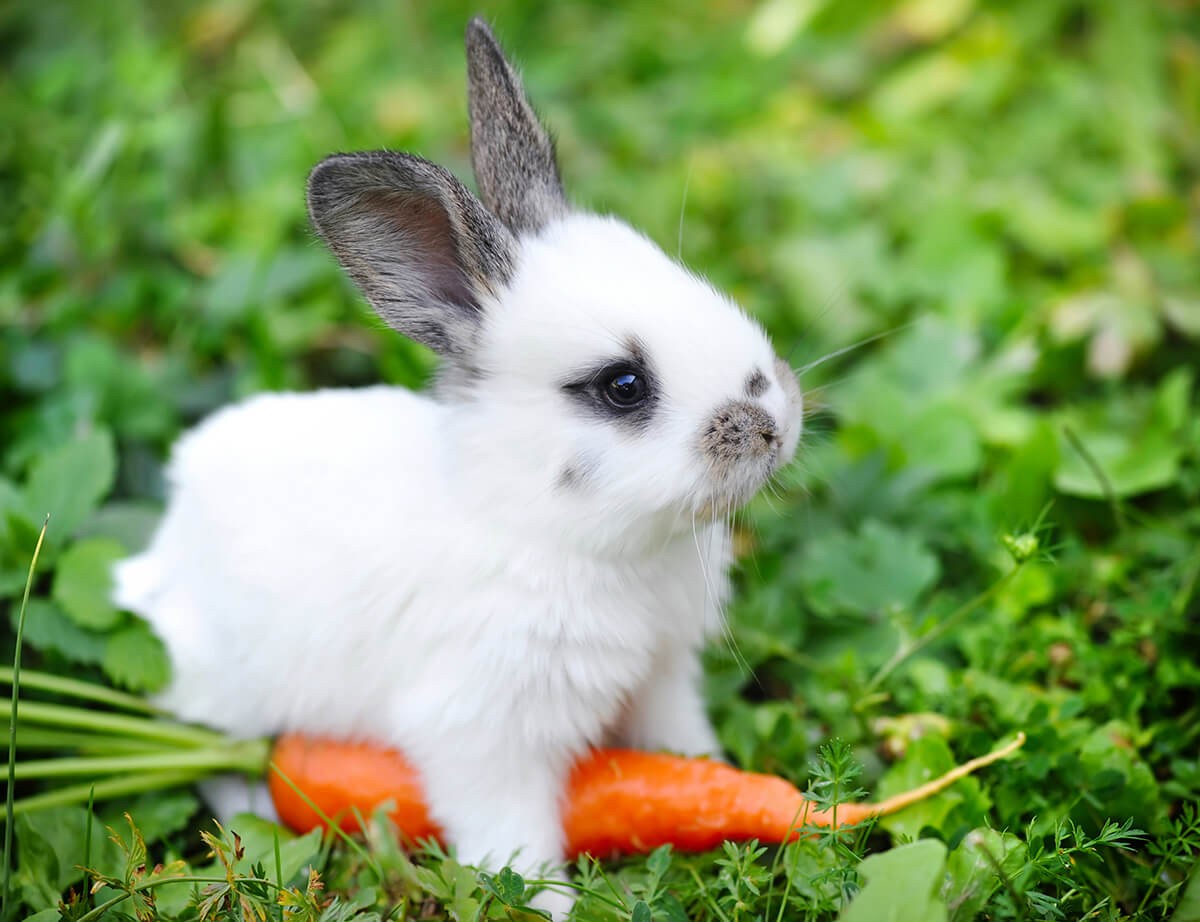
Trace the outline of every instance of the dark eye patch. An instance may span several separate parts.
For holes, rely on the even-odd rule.
[[[632,343],[628,355],[604,361],[582,371],[562,386],[564,393],[577,405],[598,418],[635,429],[644,429],[652,418],[659,396],[655,379],[646,362],[644,349]]]

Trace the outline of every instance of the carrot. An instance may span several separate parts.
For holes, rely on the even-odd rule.
[[[741,771],[716,761],[626,750],[596,750],[576,764],[570,778],[562,812],[568,856],[645,852],[668,842],[685,851],[707,850],[727,839],[780,843],[800,836],[800,827],[834,826],[834,812],[819,810],[783,778]],[[418,775],[399,752],[365,744],[349,744],[295,734],[281,737],[274,744],[269,786],[280,819],[299,832],[323,825],[322,813],[345,830],[357,829],[355,811],[366,816],[386,800],[395,803],[390,816],[407,839],[440,838],[441,832],[424,804]],[[844,826],[892,813],[948,787],[960,778],[1013,752],[1025,742],[1022,733],[1014,741],[982,757],[969,761],[924,785],[881,802],[840,804],[836,811],[836,825]]]

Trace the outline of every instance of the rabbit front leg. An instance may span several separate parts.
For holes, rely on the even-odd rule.
[[[663,750],[688,756],[705,756],[723,758],[721,747],[708,717],[700,686],[702,672],[698,651],[691,649],[678,649],[659,656],[649,678],[634,696],[619,729],[618,740],[621,744],[648,751]]]
[[[477,739],[449,746],[445,756],[417,760],[432,811],[454,848],[459,862],[495,872],[508,864],[528,879],[542,878],[566,882],[560,802],[570,761],[567,757],[549,758],[536,751],[498,740],[488,745]],[[574,903],[574,895],[564,887],[546,888],[529,902],[533,907],[549,911],[555,920],[565,919]]]

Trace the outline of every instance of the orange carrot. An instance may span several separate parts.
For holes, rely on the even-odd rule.
[[[741,771],[716,761],[626,750],[597,750],[576,764],[570,778],[562,812],[568,856],[586,853],[596,856],[645,852],[668,842],[683,851],[707,850],[728,839],[779,843],[799,836],[799,826],[833,826],[833,812],[817,810],[793,785],[778,777]],[[280,818],[296,831],[306,831],[324,824],[313,804],[345,830],[357,829],[356,809],[365,817],[386,800],[396,804],[390,815],[406,838],[440,837],[441,831],[426,809],[417,774],[400,753],[366,744],[349,744],[298,735],[286,735],[275,741],[269,787]],[[838,805],[835,821],[839,827],[891,813],[938,792],[970,773],[1016,750],[1025,740],[1020,733],[1014,741],[982,757],[970,761],[924,785],[881,802]]]

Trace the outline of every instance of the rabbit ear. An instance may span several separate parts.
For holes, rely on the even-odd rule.
[[[500,218],[514,233],[535,232],[551,219],[564,216],[568,211],[551,138],[539,121],[524,93],[519,77],[506,59],[490,28],[482,18],[474,17],[467,27],[466,42],[472,162],[482,200],[489,210]]]
[[[395,330],[448,356],[467,354],[474,344],[485,298],[498,293],[511,276],[516,242],[507,229],[448,171],[423,159],[403,153],[373,152],[329,156],[314,168],[308,180],[308,208],[313,225],[380,316]]]

